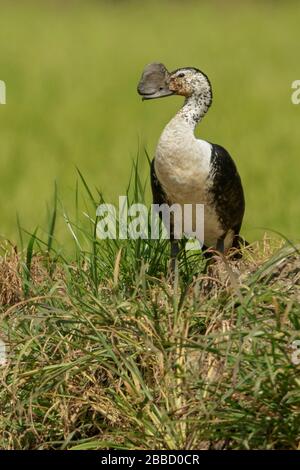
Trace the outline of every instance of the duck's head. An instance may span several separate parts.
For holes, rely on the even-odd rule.
[[[169,79],[168,87],[171,92],[175,94],[183,96],[187,98],[193,95],[198,96],[203,96],[212,97],[212,90],[210,82],[208,78],[204,73],[199,70],[195,68],[189,67],[181,68],[176,70],[170,74]]]
[[[145,68],[138,87],[138,91],[143,97],[143,99],[150,99],[159,98],[172,95],[180,95],[187,98],[193,95],[205,98],[206,101],[210,103],[212,99],[212,88],[208,77],[202,72],[196,68],[188,67],[178,69],[170,73],[163,64],[150,64]]]

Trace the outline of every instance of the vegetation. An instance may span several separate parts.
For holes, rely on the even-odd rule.
[[[54,237],[57,208],[56,203],[48,224],[52,230],[44,242],[36,231],[24,249],[24,253],[4,247],[5,254],[0,263],[1,335],[10,348],[8,361],[1,371],[1,386],[0,447],[8,449],[97,449],[110,448],[143,449],[299,449],[300,409],[300,366],[292,362],[293,343],[300,335],[299,251],[290,244],[267,239],[244,250],[242,259],[235,261],[215,255],[215,262],[206,266],[200,253],[181,251],[174,280],[169,278],[167,241],[129,240],[98,240],[95,236],[94,208],[98,204],[86,182],[82,180],[88,197],[85,203],[86,219],[82,222],[79,199],[75,218],[64,215],[74,243],[74,255],[66,256]],[[136,169],[131,190],[127,193],[131,200],[143,201],[144,191]]]

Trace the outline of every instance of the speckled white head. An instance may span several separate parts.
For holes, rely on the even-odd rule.
[[[181,110],[177,113],[177,117],[182,118],[192,126],[195,127],[200,120],[205,114],[209,108],[212,102],[212,88],[209,80],[205,73],[194,67],[186,67],[178,69],[170,73],[162,63],[151,63],[146,66],[144,70],[138,86],[138,93],[145,99],[150,100],[156,98],[160,98],[172,95],[179,95],[185,97],[185,103]]]
[[[169,89],[175,94],[184,96],[187,98],[193,96],[206,98],[204,100],[211,103],[212,99],[212,89],[211,84],[208,78],[204,73],[199,70],[195,68],[189,67],[181,68],[171,73],[169,79]]]

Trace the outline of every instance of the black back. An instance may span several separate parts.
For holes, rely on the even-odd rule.
[[[212,144],[211,170],[210,175],[213,180],[213,185],[210,191],[211,191],[216,211],[225,232],[232,228],[235,234],[238,234],[240,230],[245,209],[245,203],[244,194],[240,177],[235,164],[228,152],[222,147],[216,144]]]
[[[154,160],[154,158],[151,163],[151,168],[150,172],[151,180],[151,184],[153,199],[153,203],[155,204],[159,204],[168,203],[168,200],[166,195],[158,179],[155,171]]]

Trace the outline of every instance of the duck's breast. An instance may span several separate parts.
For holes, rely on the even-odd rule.
[[[160,139],[156,152],[155,163],[155,170],[158,178],[163,188],[170,199],[175,202],[182,203],[203,203],[208,202],[208,190],[212,183],[209,177],[211,166],[211,157],[212,149],[211,144],[203,140],[200,140],[190,136],[182,136],[179,140],[175,138],[172,140]]]
[[[164,138],[160,140],[157,148],[154,165],[157,177],[160,182],[170,204],[176,203],[181,205],[188,204],[204,204],[204,242],[206,246],[216,246],[217,240],[223,233],[223,229],[216,211],[214,202],[212,198],[212,194],[210,190],[213,184],[211,168],[212,145],[204,140],[188,137],[190,138],[181,137],[179,144],[174,135],[172,142],[168,141]]]

